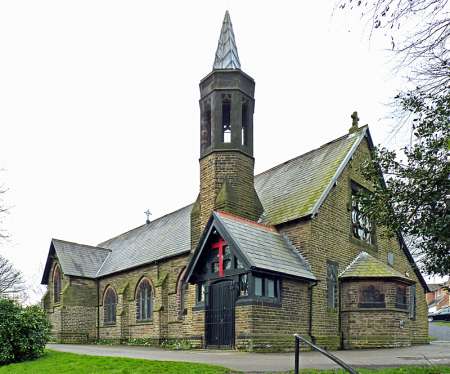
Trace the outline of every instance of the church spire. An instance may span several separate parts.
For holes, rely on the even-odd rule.
[[[234,34],[230,17],[228,10],[227,10],[224,18],[221,31],[217,49],[213,66],[213,70],[224,69],[240,69],[241,67],[237,50]]]

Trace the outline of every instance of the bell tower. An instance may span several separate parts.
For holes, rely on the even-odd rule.
[[[224,210],[249,219],[257,220],[262,212],[262,207],[254,188],[253,128],[254,98],[255,82],[251,77],[242,71],[240,63],[230,16],[227,10],[224,18],[212,71],[200,81],[200,193],[192,212],[192,221],[193,227],[196,221],[200,231],[204,228],[213,210]]]

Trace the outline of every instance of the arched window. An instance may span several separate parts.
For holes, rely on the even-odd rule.
[[[186,271],[185,267],[180,274],[177,285],[177,298],[178,314],[179,318],[181,318],[185,315],[187,314],[186,301],[187,292],[188,284],[184,282],[183,281],[184,276]]]
[[[104,323],[107,324],[114,324],[116,321],[116,315],[117,297],[115,291],[110,287],[108,287],[105,293],[104,300]]]
[[[136,295],[136,320],[140,321],[152,320],[152,289],[150,283],[147,279],[143,279],[140,283],[137,290]]]
[[[61,285],[62,281],[61,277],[61,273],[58,265],[57,265],[54,270],[53,277],[53,285],[54,297],[54,301],[55,303],[59,303],[60,302],[61,290]]]

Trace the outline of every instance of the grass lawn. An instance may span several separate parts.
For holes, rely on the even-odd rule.
[[[432,321],[434,322],[430,322],[434,325],[443,326],[450,327],[450,321]]]
[[[198,364],[183,362],[155,361],[125,358],[81,355],[71,353],[59,352],[48,350],[44,356],[36,360],[15,364],[0,367],[0,374],[12,373],[17,374],[25,373],[36,374],[44,373],[47,374],[65,374],[69,373],[84,374],[102,374],[106,373],[119,374],[132,374],[136,373],[157,374],[163,373],[174,374],[213,374],[238,373],[226,368],[222,367],[203,364]],[[450,367],[438,366],[433,367],[411,367],[380,369],[375,370],[363,369],[357,370],[361,374],[450,374]],[[302,369],[301,374],[344,374],[344,371],[328,370]]]
[[[217,366],[180,362],[155,361],[114,357],[108,357],[81,355],[47,350],[44,356],[36,360],[4,366],[0,368],[0,374],[12,373],[17,374],[25,373],[40,374],[64,374],[68,373],[85,374],[98,374],[102,373],[123,374],[136,374],[134,373],[159,374],[163,373],[174,374],[190,373],[199,374],[219,374],[232,373],[229,369]]]

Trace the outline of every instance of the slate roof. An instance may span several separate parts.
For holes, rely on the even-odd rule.
[[[214,212],[213,215],[223,226],[235,245],[246,258],[252,268],[267,270],[298,277],[315,280],[315,276],[311,273],[309,265],[287,238],[278,233],[275,228],[260,224],[223,212]]]
[[[216,52],[215,56],[215,60],[213,66],[213,70],[220,69],[240,69],[241,67],[236,44],[235,42],[235,38],[231,21],[230,16],[228,11],[226,11],[224,18]]]
[[[366,134],[367,127],[363,127],[358,132],[345,135],[318,148],[286,162],[255,176],[255,189],[264,208],[263,222],[274,225],[315,214],[339,175],[350,159],[353,153]]]
[[[310,215],[318,208],[337,177],[366,133],[365,127],[357,133],[343,136],[316,149],[286,162],[255,176],[255,187],[264,208],[262,222],[273,225]],[[68,269],[71,275],[91,277],[98,277],[135,267],[166,258],[190,252],[190,213],[193,205],[192,204],[101,243],[96,247],[76,244],[75,250],[60,250],[58,254],[60,261],[71,263]],[[96,248],[100,248],[102,255],[91,261],[86,256]],[[89,248],[86,253],[80,252],[79,248]],[[104,256],[105,250],[110,250],[110,255]],[[255,257],[255,264],[262,260]],[[101,258],[104,263],[99,265]],[[63,267],[63,272],[68,274]],[[83,270],[84,265],[88,268]]]
[[[111,251],[108,249],[80,244],[56,239],[52,239],[50,249],[49,257],[46,264],[42,281],[43,284],[47,284],[51,263],[49,260],[51,254],[55,253],[64,274],[89,278],[95,278],[99,270]]]
[[[108,240],[99,244],[99,246],[110,250],[112,252],[96,275],[101,276],[141,265],[155,261],[189,252],[190,250],[190,215],[192,204],[180,209],[118,236]]]
[[[372,256],[366,252],[362,251],[350,264],[339,276],[340,279],[353,278],[398,278],[412,283],[414,281],[407,277],[393,268]]]

